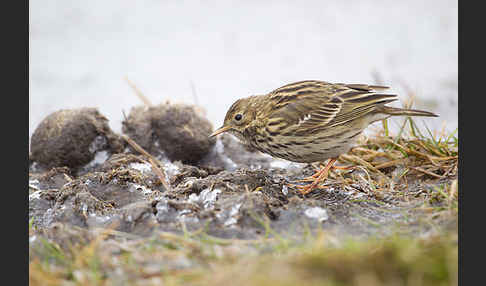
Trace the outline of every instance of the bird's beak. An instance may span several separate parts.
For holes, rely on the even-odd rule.
[[[218,135],[227,131],[232,128],[229,126],[224,126],[220,128],[213,132],[209,137],[213,137]]]

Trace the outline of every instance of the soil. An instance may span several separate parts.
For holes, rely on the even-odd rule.
[[[385,234],[405,225],[409,234],[424,234],[431,228],[428,224],[420,223],[425,211],[417,207],[430,199],[435,186],[450,185],[458,174],[452,174],[440,179],[432,177],[403,176],[397,179],[395,166],[384,170],[385,178],[377,177],[358,168],[350,170],[334,170],[324,186],[304,196],[287,184],[314,174],[314,166],[283,161],[254,151],[243,145],[230,135],[222,135],[216,140],[207,137],[212,131],[212,125],[189,105],[164,105],[134,108],[124,124],[124,132],[151,154],[160,162],[170,186],[167,190],[147,157],[135,151],[110,130],[104,117],[96,110],[86,109],[55,112],[42,122],[32,137],[29,177],[29,215],[38,229],[58,228],[60,224],[88,228],[109,228],[145,237],[157,230],[180,233],[184,230],[193,231],[203,228],[209,234],[217,237],[248,239],[269,235],[268,229],[280,234],[295,235],[324,228],[339,234],[360,237],[375,234]],[[378,188],[370,182],[385,180],[386,189]],[[445,221],[443,227],[449,227],[450,222]]]

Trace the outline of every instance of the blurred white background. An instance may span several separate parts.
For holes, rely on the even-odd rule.
[[[426,119],[426,124],[436,131],[446,125],[447,131],[457,128],[458,74],[458,32],[457,1],[447,0],[426,1],[414,0],[398,1],[372,0],[298,1],[163,1],[30,0],[29,136],[45,116],[59,109],[89,106],[98,108],[110,121],[110,126],[117,132],[121,132],[122,110],[128,114],[131,107],[142,104],[125,80],[126,75],[155,104],[169,99],[174,102],[196,103],[202,106],[215,127],[219,127],[227,109],[236,99],[254,94],[263,94],[290,82],[309,79],[351,83],[376,83],[379,78],[405,101],[409,91],[416,94],[415,107],[439,112],[439,119]],[[399,126],[401,119],[396,119],[391,125]]]

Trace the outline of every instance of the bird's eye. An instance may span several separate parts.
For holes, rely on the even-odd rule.
[[[240,121],[242,118],[242,114],[236,114],[234,118],[236,121]]]

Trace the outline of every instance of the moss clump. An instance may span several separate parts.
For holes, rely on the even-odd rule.
[[[81,108],[77,109],[66,109],[57,111],[49,115],[38,125],[31,138],[31,159],[48,168],[66,166],[70,168],[80,167],[90,162],[94,157],[97,151],[104,150],[109,150],[113,153],[121,152],[123,148],[122,142],[117,135],[112,132],[108,125],[108,119],[98,112],[97,108]]]

